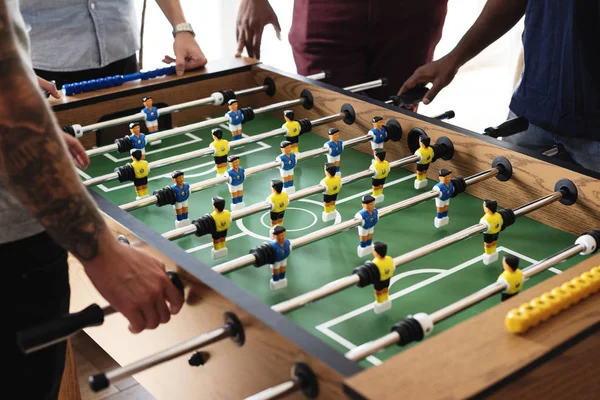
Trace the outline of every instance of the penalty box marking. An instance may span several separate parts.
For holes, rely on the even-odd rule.
[[[413,270],[404,272],[392,278],[390,284],[390,289],[394,283],[403,278],[413,275],[424,273],[439,273],[436,275],[393,294],[389,295],[390,301],[394,300],[437,281],[443,278],[461,270],[482,260],[484,255],[480,255],[448,270],[424,269]],[[327,321],[316,326],[316,329],[336,342],[350,350],[358,347],[356,345],[335,332],[331,330],[332,327],[373,309],[373,302],[369,304]],[[501,246],[497,248],[498,253],[502,251],[512,254],[533,264],[538,262],[538,261],[507,248]],[[383,362],[375,356],[370,356],[365,359],[375,365],[379,365]],[[563,272],[557,269],[551,271],[558,274]]]

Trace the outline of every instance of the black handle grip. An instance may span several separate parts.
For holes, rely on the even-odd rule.
[[[66,315],[58,319],[18,332],[17,333],[17,341],[20,348],[25,354],[28,354],[66,339],[76,333],[82,328],[101,325],[104,321],[104,312],[101,307],[96,304],[92,304],[80,312]]]
[[[501,124],[496,127],[489,127],[485,129],[484,134],[485,135],[495,138],[502,137],[507,137],[524,131],[528,129],[529,125],[528,120],[523,117],[518,117],[507,121]]]
[[[454,118],[455,117],[455,113],[453,110],[449,110],[439,115],[433,117],[433,119],[441,120],[445,120]]]
[[[420,103],[427,92],[430,89],[423,85],[419,85],[409,90],[401,95],[389,96],[395,106],[412,105]]]

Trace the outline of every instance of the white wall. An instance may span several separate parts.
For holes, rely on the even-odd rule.
[[[435,115],[451,109],[458,115],[449,123],[479,132],[488,126],[500,124],[506,117],[514,82],[515,70],[521,47],[520,36],[524,25],[522,21],[503,37],[484,51],[461,69],[452,84],[439,94],[436,100],[428,106],[420,105],[419,112],[425,115]],[[184,11],[197,32],[197,39],[209,60],[233,56],[236,50],[235,27],[239,0],[181,0]],[[264,30],[261,52],[261,61],[268,65],[287,71],[296,72],[287,37],[291,23],[293,0],[272,0],[271,4],[278,16],[282,30],[281,41],[277,40],[273,28],[269,26]],[[144,42],[144,68],[160,67],[162,57],[166,54],[172,54],[172,39],[170,25],[153,0],[147,0]],[[446,54],[452,49],[475,20],[485,4],[485,0],[449,0],[447,17],[442,38],[435,51],[436,59]],[[140,17],[143,0],[136,0]]]

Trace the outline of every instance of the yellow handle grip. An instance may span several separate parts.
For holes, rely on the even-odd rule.
[[[576,304],[596,292],[600,290],[600,266],[596,266],[590,270],[555,288],[508,312],[505,318],[505,325],[508,331],[515,334],[524,333],[541,322]]]

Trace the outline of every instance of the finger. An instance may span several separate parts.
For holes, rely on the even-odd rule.
[[[176,61],[177,60],[173,57],[169,55],[165,55],[163,61],[163,62],[172,63]]]
[[[161,297],[156,303],[155,305],[156,311],[159,317],[159,322],[162,324],[169,322],[171,316],[170,311],[165,301],[164,297]]]
[[[254,36],[252,31],[246,31],[245,33],[245,37],[246,47],[248,54],[249,57],[251,57],[255,58],[255,51],[253,43],[253,36]]]
[[[184,303],[184,297],[175,286],[171,282],[167,280],[168,283],[165,284],[164,296],[165,295],[170,307],[170,313],[174,315],[179,312]]]
[[[145,329],[155,329],[159,324],[159,315],[156,309],[155,305],[157,302],[159,300],[154,298],[159,296],[154,296],[152,299],[148,299],[142,306],[142,312],[144,316],[146,323]]]
[[[423,98],[423,102],[425,105],[429,104],[434,100],[437,95],[447,84],[446,84],[441,81],[436,79],[433,83],[431,88],[427,91]]]
[[[260,30],[254,35],[253,40],[253,48],[255,53],[255,57],[256,59],[260,59],[260,50],[262,38],[262,33],[264,33]]]
[[[406,80],[400,89],[398,93],[398,95],[400,95],[409,90],[413,88],[420,83],[430,83],[428,82],[423,82],[423,77],[419,70],[416,71]]]
[[[146,323],[143,315],[140,310],[134,310],[128,311],[122,311],[123,315],[128,319],[129,323],[129,331],[135,334],[140,332],[144,330],[146,326]]]
[[[190,59],[186,61],[186,65],[185,69],[188,70],[193,70],[205,66],[207,62],[207,60],[203,55],[200,57],[195,57]]]
[[[175,61],[176,63],[176,75],[179,76],[183,75],[185,71],[185,57],[177,57]]]
[[[281,28],[277,17],[275,15],[274,21],[271,22],[275,30],[276,34],[278,40],[281,40]]]
[[[89,157],[86,152],[84,146],[78,141],[80,140],[74,139],[77,141],[72,145],[70,150],[73,157],[78,164],[79,168],[85,169],[89,166],[90,162]]]
[[[239,35],[238,42],[238,46],[236,54],[236,57],[241,57],[241,56],[246,45],[245,32],[246,31],[242,30]]]

